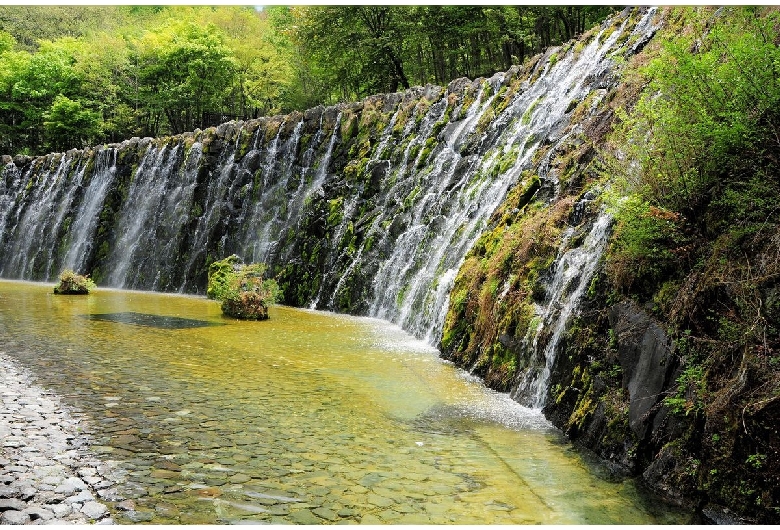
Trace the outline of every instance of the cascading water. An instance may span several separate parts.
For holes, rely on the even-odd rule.
[[[94,165],[89,173],[90,158],[79,151],[50,155],[37,159],[22,171],[12,163],[6,165],[0,179],[0,275],[12,278],[39,279],[56,277],[61,268],[77,268],[83,264],[86,256],[92,249],[90,244],[96,227],[98,210],[102,208],[106,192],[114,175],[117,151],[111,148],[97,150],[94,154]]]
[[[200,147],[194,144],[186,157],[182,144],[171,146],[150,146],[142,159],[119,216],[117,227],[118,238],[108,260],[110,273],[106,283],[112,286],[127,288],[150,288],[154,290],[171,290],[171,265],[168,260],[176,261],[183,228],[191,213],[196,175],[197,160],[200,155]]]
[[[362,102],[237,123],[160,140],[134,139],[104,148],[6,162],[0,178],[0,269],[2,277],[51,281],[65,265],[93,275],[99,284],[129,288],[204,293],[208,264],[235,252],[246,261],[265,261],[282,282],[289,304],[377,316],[391,321],[434,344],[440,339],[453,281],[467,252],[487,226],[491,216],[514,186],[525,186],[534,170],[545,176],[536,155],[546,145],[548,158],[567,137],[564,133],[578,104],[594,91],[604,90],[604,73],[613,68],[612,54],[626,54],[625,39],[632,27],[647,28],[652,11],[635,21],[627,10],[586,42],[549,53],[527,69],[516,67],[487,79],[454,81],[447,87],[417,87],[402,93],[373,96]],[[580,254],[563,253],[558,266],[562,273],[590,266],[604,244],[592,233],[593,244]],[[557,317],[561,330],[578,299],[569,297],[558,302],[573,308]],[[543,387],[546,375],[535,380]]]
[[[116,175],[117,150],[113,148],[98,152],[96,159],[96,168],[95,173],[84,192],[84,198],[76,213],[70,232],[71,239],[63,264],[64,268],[75,270],[83,270],[85,258],[90,252],[94,234],[97,225],[99,212],[103,205],[108,190]],[[80,185],[84,175],[83,167],[76,178]],[[67,205],[70,201],[64,201],[61,207],[63,212],[67,211]],[[52,277],[51,269],[46,277]]]
[[[45,243],[50,241],[47,237],[48,232],[57,230],[62,220],[62,216],[57,214],[64,208],[57,206],[60,193],[56,185],[68,172],[75,161],[67,157],[61,157],[58,162],[52,161],[52,165],[38,174],[30,174],[27,186],[30,186],[29,207],[25,209],[17,209],[12,220],[15,226],[16,237],[8,249],[9,263],[2,269],[19,270],[26,274],[31,274],[37,267],[48,266],[50,249]],[[67,199],[72,194],[73,185],[69,185],[64,193]]]
[[[581,246],[565,250],[576,228],[570,226],[562,236],[561,252],[555,262],[553,276],[547,288],[548,296],[545,305],[538,308],[538,324],[535,329],[530,330],[530,351],[535,352],[538,358],[531,360],[531,367],[523,374],[523,378],[511,393],[512,398],[533,407],[539,408],[544,405],[550,376],[559,345],[571,316],[573,315],[590,284],[607,243],[608,233],[612,219],[607,213],[603,212],[597,218]],[[543,347],[541,343],[545,338],[546,342]]]

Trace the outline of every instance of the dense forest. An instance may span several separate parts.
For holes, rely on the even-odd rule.
[[[160,136],[203,128],[236,118],[242,119],[309,108],[430,83],[444,84],[460,76],[472,78],[504,70],[551,45],[567,41],[607,16],[613,9],[602,6],[275,6],[259,11],[249,6],[217,7],[167,6],[3,6],[0,10],[0,152],[37,154],[117,141],[135,136]]]

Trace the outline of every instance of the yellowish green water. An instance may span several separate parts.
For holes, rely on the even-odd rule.
[[[55,296],[48,285],[0,281],[0,346],[91,419],[95,452],[127,472],[119,492],[135,500],[135,512],[114,512],[117,522],[190,523],[265,522],[271,523],[474,524],[628,524],[685,522],[687,518],[639,495],[631,481],[610,481],[580,457],[540,415],[488,390],[438,357],[437,352],[383,321],[281,307],[271,308],[269,322],[244,322],[223,318],[216,302],[194,297],[100,289],[88,296]]]

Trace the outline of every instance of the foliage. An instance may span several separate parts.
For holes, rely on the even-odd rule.
[[[235,275],[236,271],[240,264],[240,258],[236,255],[231,255],[221,260],[215,261],[209,265],[208,272],[208,279],[206,295],[208,299],[221,300],[225,297],[231,278]]]
[[[676,442],[703,464],[690,472],[698,492],[739,512],[772,520],[780,491],[777,481],[778,463],[761,457],[779,450],[771,426],[778,422],[777,402],[780,391],[780,313],[776,310],[780,263],[780,211],[776,199],[780,194],[780,133],[780,47],[780,12],[777,8],[732,6],[720,8],[677,8],[668,16],[669,27],[656,36],[657,56],[638,71],[644,89],[636,105],[618,113],[622,122],[610,139],[616,155],[606,167],[618,184],[612,206],[617,222],[606,265],[610,297],[627,296],[654,310],[675,343],[673,361],[677,376],[662,403],[689,432]],[[647,453],[657,454],[660,447],[647,447]]]
[[[134,59],[137,66],[139,89],[137,93],[138,100],[145,104],[146,112],[143,118],[151,134],[155,136],[160,133],[153,124],[161,124],[163,115],[173,133],[191,130],[204,123],[203,117],[205,112],[219,109],[234,76],[234,61],[231,51],[224,43],[224,39],[214,25],[200,26],[191,21],[169,21],[153,33],[147,32],[136,44]]]
[[[322,80],[316,85],[322,97],[337,100],[356,99],[376,92],[390,92],[415,84],[422,85],[432,82],[443,84],[462,76],[473,78],[492,75],[495,71],[504,71],[551,45],[567,41],[607,16],[612,9],[605,6],[317,6],[291,8],[288,17],[279,21],[279,30],[286,32],[308,60],[304,68],[308,76],[318,77]]]
[[[705,383],[705,375],[702,367],[697,365],[691,365],[686,368],[676,380],[677,385],[675,394],[665,397],[663,403],[674,413],[688,415],[692,413],[700,413],[704,408],[704,399],[706,390]]]
[[[54,294],[88,294],[91,290],[95,288],[95,283],[88,277],[80,275],[69,269],[62,271],[59,277],[60,283],[54,287]]]
[[[119,141],[134,136],[159,136],[206,128],[233,119],[247,119],[284,111],[301,110],[327,103],[434,82],[444,84],[459,76],[475,77],[506,69],[547,46],[567,40],[608,15],[610,8],[601,6],[347,6],[270,6],[258,11],[250,6],[215,7],[199,6],[5,6],[0,14],[0,152],[40,154],[51,149],[66,149]]]
[[[57,94],[49,110],[42,114],[47,148],[54,150],[64,150],[73,145],[73,140],[78,140],[78,144],[85,145],[100,136],[101,128],[101,115],[95,111],[83,108],[81,102],[72,100],[61,94]]]
[[[646,294],[652,292],[658,283],[671,275],[679,268],[678,251],[685,244],[686,239],[681,229],[681,220],[679,215],[653,206],[638,196],[632,195],[618,199],[608,194],[607,198],[610,203],[609,211],[615,218],[614,239],[609,252],[608,267],[614,286],[620,291]]]
[[[50,150],[81,147],[138,136],[158,136],[203,128],[237,118],[255,117],[282,109],[286,85],[293,83],[292,72],[287,65],[291,49],[273,45],[268,17],[251,7],[129,7],[119,6],[62,8],[25,6],[5,6],[0,18],[0,151],[38,153]]]
[[[780,126],[780,79],[776,72],[780,59],[780,49],[774,44],[775,26],[779,18],[776,11],[760,17],[754,8],[731,8],[726,12],[705,22],[690,21],[696,31],[672,36],[666,40],[662,52],[642,71],[650,83],[632,114],[624,117],[622,145],[627,159],[635,162],[626,171],[630,186],[654,205],[689,215],[711,197],[722,192],[732,180],[741,179],[745,174],[729,173],[729,169],[744,169],[741,163],[756,156],[751,169],[760,169],[763,161],[778,165],[768,150],[780,147],[777,131]]]
[[[282,293],[276,281],[272,279],[262,279],[267,269],[266,264],[241,264],[239,258],[234,255],[212,263],[209,268],[207,296],[221,302],[222,312],[226,315],[245,320],[264,320],[268,318],[267,307],[282,299]]]

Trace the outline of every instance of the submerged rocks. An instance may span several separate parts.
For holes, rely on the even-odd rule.
[[[0,524],[83,524],[100,521],[103,525],[112,522],[107,505],[95,500],[96,495],[114,483],[90,470],[106,468],[104,464],[93,460],[86,447],[87,439],[79,419],[72,416],[56,398],[31,382],[30,376],[15,366],[10,358],[0,352],[0,434],[3,440],[0,452]],[[91,480],[87,483],[84,477],[94,477],[100,480]]]

